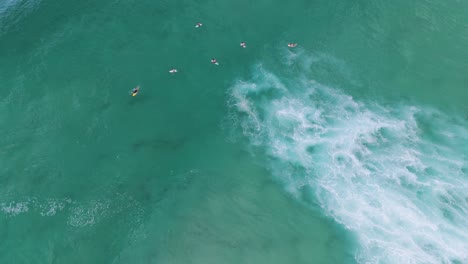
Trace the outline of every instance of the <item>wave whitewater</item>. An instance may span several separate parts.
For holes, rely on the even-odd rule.
[[[331,88],[304,77],[281,78],[259,65],[254,70],[253,77],[247,81],[238,81],[231,87],[229,104],[236,122],[253,145],[262,149],[268,154],[272,171],[285,185],[287,190],[303,203],[312,200],[318,203],[325,213],[355,235],[358,245],[355,258],[360,263],[468,263],[468,183],[465,150],[468,149],[468,133],[462,117],[454,118],[434,109],[402,105],[387,107],[374,102],[360,102],[338,89]]]

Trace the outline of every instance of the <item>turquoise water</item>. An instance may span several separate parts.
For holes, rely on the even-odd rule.
[[[7,263],[468,263],[468,169],[467,88],[468,52],[467,3],[460,1],[381,1],[348,3],[336,1],[174,1],[112,1],[0,0],[0,121],[2,132],[0,140],[0,262]],[[135,97],[129,96],[129,91],[139,84],[142,91]],[[300,43],[296,49],[287,49],[288,42]],[[167,73],[173,66],[180,71],[175,75]],[[211,65],[210,58],[217,58],[220,66]],[[245,50],[239,46],[241,40],[248,44]],[[194,27],[200,20],[202,28]]]

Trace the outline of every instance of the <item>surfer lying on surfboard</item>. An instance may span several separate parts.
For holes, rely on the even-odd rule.
[[[136,87],[131,90],[131,94],[132,96],[136,96],[138,93],[140,89],[140,87],[138,86]]]

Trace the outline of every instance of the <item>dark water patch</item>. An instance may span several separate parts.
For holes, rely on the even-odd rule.
[[[137,152],[142,150],[149,149],[153,151],[171,151],[169,152],[177,151],[184,147],[184,146],[187,142],[187,138],[183,138],[181,139],[155,139],[139,140],[133,143],[132,146],[133,151]]]

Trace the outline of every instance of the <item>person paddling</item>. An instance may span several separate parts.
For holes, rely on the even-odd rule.
[[[133,89],[132,88],[131,94],[132,96],[136,96],[138,93],[140,89],[140,87],[138,86],[136,87]]]
[[[288,43],[288,45],[287,46],[291,48],[293,48],[297,46],[297,43]]]
[[[214,59],[211,59],[211,63],[216,65],[220,65],[219,64],[216,59],[212,58]]]
[[[246,43],[245,42],[241,42],[240,45],[242,48],[246,48]]]
[[[203,24],[199,22],[198,22],[195,27],[198,28],[202,26]]]

